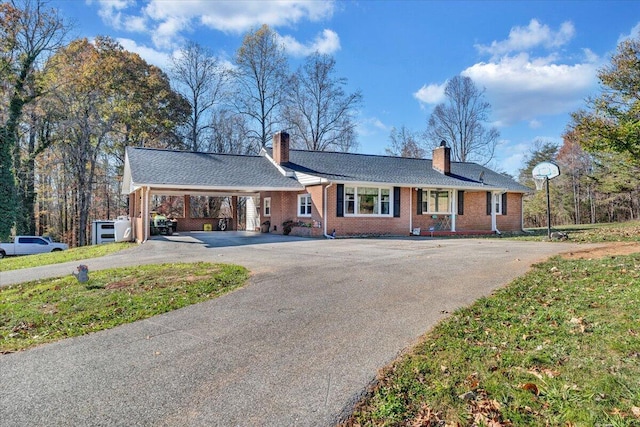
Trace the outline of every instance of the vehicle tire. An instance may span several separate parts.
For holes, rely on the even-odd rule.
[[[0,259],[4,258],[6,255],[7,254],[3,251],[0,251]]]
[[[62,251],[63,250],[59,248],[55,248],[51,251],[54,252]]]
[[[166,235],[171,236],[173,234],[173,230],[171,226],[168,226],[166,231]]]

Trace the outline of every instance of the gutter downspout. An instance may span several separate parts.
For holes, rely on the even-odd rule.
[[[324,198],[323,203],[324,207],[323,212],[324,210],[323,233],[325,238],[331,239],[335,239],[335,237],[327,234],[327,218],[328,220],[327,213],[328,199],[327,192],[328,188],[332,186],[333,182],[332,181],[329,185],[324,187]]]
[[[524,193],[521,197],[521,212],[520,210],[521,218],[521,230],[524,231]]]
[[[410,205],[409,210],[409,236],[413,235],[413,228],[412,224],[413,216],[412,199],[413,193],[413,187],[410,187],[409,201]]]
[[[149,216],[149,204],[150,192],[150,188],[151,187],[147,186],[145,191],[143,215],[143,224],[144,230],[143,234],[144,238],[143,239],[143,243],[147,241],[149,238],[150,221]]]
[[[456,232],[456,220],[457,216],[458,196],[458,191],[454,189],[451,191],[452,195],[451,199],[452,201],[452,205],[450,206],[451,216],[451,226],[450,231],[452,232]]]
[[[494,198],[496,196],[496,192],[495,191],[491,191],[491,230],[495,232],[498,232],[497,228],[496,213],[496,208]]]

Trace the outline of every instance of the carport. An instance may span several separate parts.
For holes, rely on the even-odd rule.
[[[280,191],[297,192],[305,189],[295,179],[284,175],[265,156],[255,156],[174,151],[159,149],[126,147],[122,192],[129,196],[129,212],[136,241],[141,242],[148,240],[150,233],[151,200],[154,195],[177,196],[183,199],[184,218],[178,220],[179,231],[203,230],[203,224],[211,224],[214,218],[190,218],[190,202],[193,196],[223,197],[230,198],[233,224],[237,224],[238,212],[238,199],[243,198],[248,202],[244,204],[246,211],[245,218],[253,218],[260,225],[260,209],[259,194],[264,191]]]

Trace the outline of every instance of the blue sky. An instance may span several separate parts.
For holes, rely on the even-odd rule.
[[[571,112],[583,106],[585,98],[598,92],[597,70],[608,63],[619,42],[628,37],[637,37],[640,31],[640,1],[316,1],[108,0],[52,0],[51,5],[60,9],[62,16],[74,22],[73,36],[92,38],[98,35],[107,35],[117,39],[126,49],[139,53],[145,60],[166,70],[172,56],[189,39],[209,48],[223,60],[231,62],[246,32],[267,23],[280,35],[290,57],[293,70],[305,55],[315,50],[331,54],[336,58],[338,75],[347,78],[349,91],[362,90],[365,103],[358,115],[359,153],[384,154],[392,127],[404,126],[415,131],[423,131],[432,108],[441,101],[446,80],[459,74],[472,78],[492,105],[491,124],[498,127],[501,137],[493,168],[515,174],[536,140],[560,142]]]

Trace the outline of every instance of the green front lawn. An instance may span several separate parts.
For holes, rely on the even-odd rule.
[[[109,244],[94,245],[70,249],[65,251],[59,251],[35,255],[6,257],[0,260],[0,272],[60,263],[75,261],[103,256],[129,248],[137,246],[135,243],[107,243]]]
[[[640,221],[631,221],[622,223],[590,224],[570,225],[558,226],[552,227],[552,231],[559,231],[567,233],[571,242],[588,243],[615,242],[635,242],[640,241]],[[514,239],[525,240],[547,240],[548,230],[545,226],[544,228],[537,228],[527,229],[528,234],[513,237]]]
[[[40,344],[89,333],[144,319],[219,296],[243,285],[248,278],[248,272],[243,266],[203,263],[173,264],[151,265],[97,271],[89,273],[90,281],[82,285],[72,276],[37,281],[0,288],[0,354],[24,349]]]
[[[421,343],[382,372],[377,384],[358,406],[352,417],[345,425],[406,426],[640,426],[640,253],[626,256],[609,256],[602,259],[570,260],[557,257],[535,266],[532,271],[492,295],[456,312],[425,335]]]

